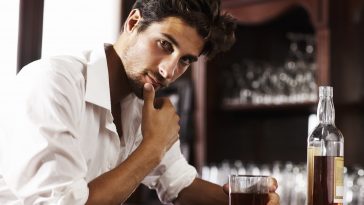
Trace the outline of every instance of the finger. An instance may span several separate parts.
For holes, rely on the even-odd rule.
[[[279,205],[280,203],[280,198],[278,194],[274,193],[269,193],[269,201],[267,205]]]
[[[225,194],[229,194],[229,185],[228,184],[224,184],[223,187],[222,187]]]
[[[156,98],[154,102],[154,107],[157,109],[161,109],[163,107],[173,107],[173,105],[170,100],[169,98],[164,97],[162,98]]]
[[[176,117],[175,117],[177,122],[178,124],[180,121],[180,117],[176,112],[176,116],[175,114]]]
[[[154,107],[153,103],[154,105],[155,92],[153,86],[149,83],[145,83],[144,86],[143,90],[144,106],[146,108],[150,108],[148,109],[154,108]]]
[[[278,189],[278,184],[276,179],[272,177],[269,177],[268,182],[269,191],[272,192],[276,191],[277,187]]]
[[[161,109],[162,107],[165,108],[171,109],[175,109],[173,104],[169,98],[165,97],[161,98],[159,98],[155,99],[155,100],[154,104],[156,109]]]

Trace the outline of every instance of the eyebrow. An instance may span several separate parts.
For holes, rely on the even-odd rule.
[[[179,44],[174,37],[168,34],[164,33],[161,34],[168,39],[170,41],[178,48],[179,48]],[[198,57],[190,54],[183,57],[190,59],[191,62],[196,62],[198,59]]]
[[[168,34],[164,33],[161,34],[168,39],[170,41],[178,48],[179,48],[179,44],[178,43],[175,39],[175,38]]]

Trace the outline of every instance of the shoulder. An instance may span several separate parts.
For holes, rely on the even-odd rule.
[[[88,57],[87,53],[79,55],[70,55],[54,56],[40,59],[29,64],[24,67],[19,73],[16,78],[16,86],[26,87],[30,88],[35,86],[39,88],[39,86],[45,87],[44,89],[57,87],[61,89],[65,89],[71,87],[79,92],[83,93],[85,89],[87,67],[88,63]]]
[[[87,60],[88,59],[76,56],[55,56],[41,59],[33,62],[24,67],[19,73],[15,79],[14,92],[26,99],[32,99],[36,96],[44,100],[62,100],[59,96],[63,96],[64,99],[68,98],[77,99],[71,101],[82,101],[85,91],[87,64]]]
[[[37,79],[41,78],[44,80],[51,78],[56,75],[60,75],[65,77],[70,80],[76,81],[82,79],[84,79],[86,74],[87,60],[83,58],[76,56],[69,56],[63,55],[65,56],[56,56],[44,58],[33,62],[25,66],[18,75],[18,78],[28,78]]]
[[[70,115],[66,119],[77,119],[83,108],[84,97],[85,93],[85,78],[87,66],[87,60],[73,56],[54,56],[35,61],[25,66],[17,76],[14,82],[15,83],[12,89],[14,96],[10,99],[19,107],[21,107],[26,110],[32,110],[41,113],[45,110],[49,113],[57,114],[57,116]]]

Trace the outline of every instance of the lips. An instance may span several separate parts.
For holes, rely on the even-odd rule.
[[[156,80],[155,79],[155,78],[149,75],[146,75],[147,81],[147,82],[152,84],[154,88],[155,89],[159,89],[157,88],[162,87],[162,84],[160,83]]]

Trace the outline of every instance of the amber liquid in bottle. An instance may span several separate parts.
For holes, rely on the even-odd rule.
[[[314,162],[315,166],[314,170],[313,199],[313,205],[339,205],[343,203],[335,203],[335,201],[340,201],[343,199],[339,197],[336,200],[334,195],[336,186],[335,181],[335,170],[337,166],[335,163],[339,159],[343,157],[321,156],[314,156]],[[340,173],[343,170],[336,170]]]
[[[343,150],[344,140],[342,134],[336,127],[334,123],[335,115],[332,97],[333,97],[332,87],[320,87],[320,94],[319,92],[320,99],[317,113],[319,120],[319,125],[314,130],[308,138],[307,157],[307,169],[308,173],[307,180],[307,205],[343,205],[343,200],[344,189],[343,186],[343,177],[344,159]]]

